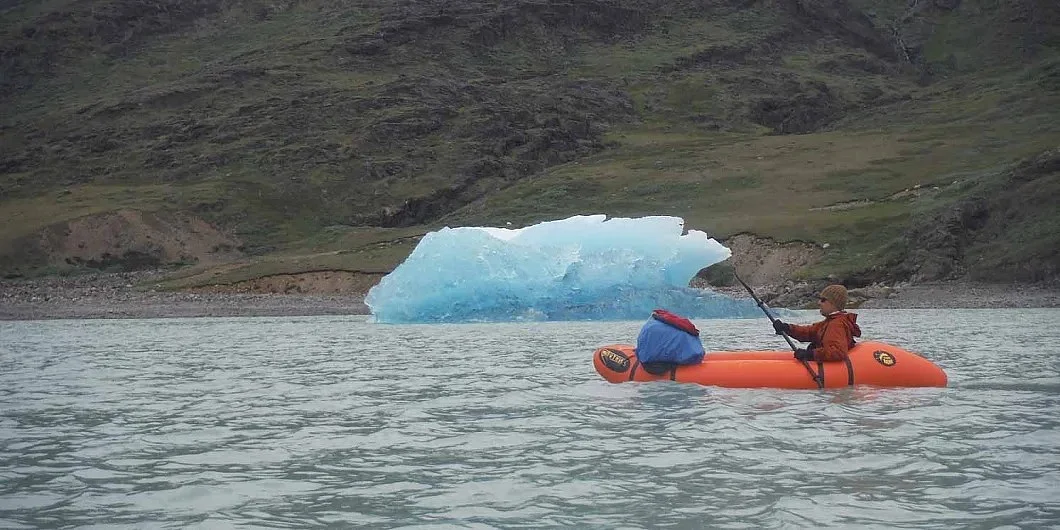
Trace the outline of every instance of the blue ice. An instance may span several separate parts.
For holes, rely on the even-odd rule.
[[[483,227],[446,228],[426,234],[406,260],[370,290],[365,300],[377,323],[442,323],[500,321],[603,320],[636,320],[648,318],[652,310],[659,307],[690,318],[760,317],[753,302],[688,287],[690,280],[703,268],[729,258],[731,251],[699,230],[684,232],[683,218],[667,216],[607,219],[605,215],[585,215],[514,229]]]

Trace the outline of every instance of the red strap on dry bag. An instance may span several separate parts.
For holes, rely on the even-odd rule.
[[[653,318],[681,330],[694,336],[699,336],[699,331],[690,320],[662,309],[655,309],[652,313]]]

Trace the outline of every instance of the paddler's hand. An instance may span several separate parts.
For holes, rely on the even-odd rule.
[[[777,335],[790,334],[790,326],[783,322],[778,319],[773,321],[773,326]]]
[[[814,361],[814,355],[812,350],[807,348],[800,348],[795,350],[794,355],[794,359],[801,361]]]

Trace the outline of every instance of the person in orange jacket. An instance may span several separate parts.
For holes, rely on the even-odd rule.
[[[801,342],[810,342],[807,348],[800,348],[795,351],[795,358],[801,361],[841,361],[845,359],[850,348],[854,346],[854,337],[861,337],[861,331],[856,322],[857,314],[845,312],[847,301],[847,289],[841,285],[829,285],[819,294],[820,314],[826,319],[811,325],[791,325],[776,319],[773,324],[777,335],[785,334]]]

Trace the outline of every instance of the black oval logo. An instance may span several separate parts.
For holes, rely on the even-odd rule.
[[[881,364],[886,367],[893,367],[896,363],[896,358],[890,353],[882,350],[878,350],[873,353],[874,359]]]
[[[630,359],[623,353],[619,351],[611,349],[603,349],[598,353],[603,364],[611,370],[620,373],[627,371],[630,367]]]

